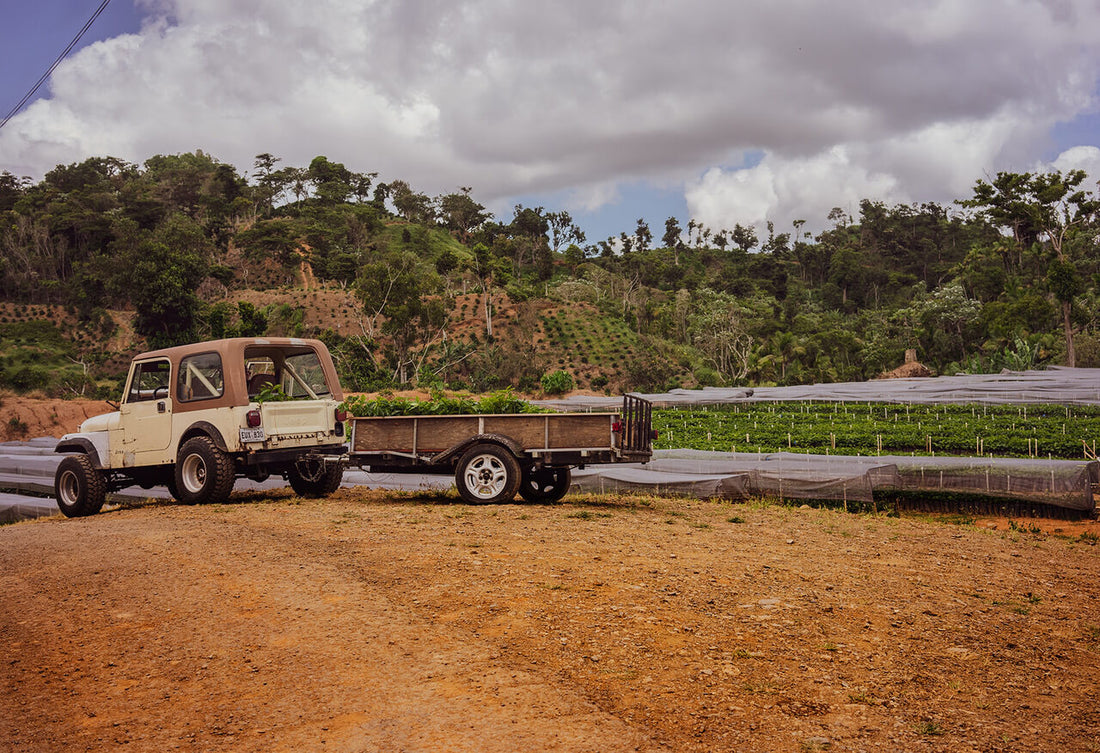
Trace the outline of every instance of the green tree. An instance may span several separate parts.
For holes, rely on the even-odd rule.
[[[441,221],[446,228],[456,235],[459,240],[464,243],[469,242],[472,232],[486,222],[491,216],[483,206],[471,198],[470,193],[472,189],[468,187],[461,187],[459,192],[444,195],[439,197],[437,201]]]
[[[307,171],[308,180],[313,184],[318,198],[324,203],[335,204],[346,202],[352,191],[353,174],[341,163],[329,161],[325,156],[317,156],[311,162]]]
[[[550,247],[556,255],[563,244],[570,243],[579,244],[585,242],[585,234],[574,222],[570,212],[564,211],[545,213],[545,219],[550,237]],[[534,234],[538,234],[538,229],[542,224],[533,219],[533,226],[528,230],[533,230]]]
[[[1016,246],[1016,268],[1022,268],[1024,251],[1043,243],[1045,251],[1033,255],[1037,262],[1045,257],[1049,290],[1061,307],[1067,366],[1075,366],[1074,328],[1072,318],[1072,299],[1086,290],[1085,281],[1079,273],[1077,256],[1084,258],[1086,250],[1092,248],[1095,235],[1094,225],[1100,204],[1092,192],[1081,188],[1088,175],[1082,170],[1072,170],[1064,174],[1059,171],[1040,174],[1000,172],[990,184],[979,179],[974,186],[972,198],[957,202],[966,207],[973,208],[995,225],[1011,230]]]
[[[411,222],[426,224],[433,222],[435,218],[435,211],[430,198],[424,194],[413,191],[404,180],[395,180],[388,185],[389,195],[399,215]]]
[[[183,214],[174,214],[153,233],[140,231],[130,223],[123,231],[112,249],[119,262],[118,273],[109,283],[114,294],[129,301],[136,308],[135,329],[147,338],[152,346],[165,346],[186,343],[196,339],[202,304],[196,290],[206,276],[209,268],[210,246],[197,223]]]
[[[704,357],[727,382],[735,383],[745,378],[748,372],[750,355],[754,341],[745,323],[745,311],[733,296],[705,289],[700,291],[694,303],[695,312],[690,316],[689,331],[694,346],[700,350]]]
[[[388,344],[385,350],[390,363],[394,380],[402,384],[416,379],[420,371],[419,366],[427,356],[427,349],[444,334],[446,321],[446,308],[439,294],[439,285],[434,275],[422,265],[414,253],[402,252],[383,259],[378,259],[364,266],[356,289],[369,322],[367,334],[372,342],[377,334],[388,336]]]

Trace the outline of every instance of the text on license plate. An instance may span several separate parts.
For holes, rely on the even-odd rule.
[[[251,442],[259,442],[265,440],[265,430],[262,427],[258,428],[240,428],[240,440],[242,443]]]

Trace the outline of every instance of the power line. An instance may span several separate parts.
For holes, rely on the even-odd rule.
[[[103,0],[98,8],[64,50],[38,80],[30,91],[8,112],[0,123],[0,129],[32,98],[41,86],[49,77],[57,66],[69,53],[108,5],[111,0]]]

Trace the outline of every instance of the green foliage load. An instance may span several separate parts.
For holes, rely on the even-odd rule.
[[[264,385],[253,399],[256,402],[261,404],[267,402],[284,402],[294,399],[288,395],[279,384],[272,383]]]
[[[469,396],[447,396],[440,392],[433,392],[429,400],[413,399],[384,394],[373,400],[362,395],[348,397],[342,405],[355,417],[401,416],[408,415],[450,415],[540,413],[548,411],[531,405],[517,396],[509,389],[504,389],[476,398]]]

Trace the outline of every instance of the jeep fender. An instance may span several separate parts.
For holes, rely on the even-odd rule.
[[[229,452],[227,445],[220,431],[211,423],[204,421],[200,421],[191,425],[181,436],[179,442],[179,446],[181,446],[190,439],[196,436],[204,435],[209,437],[222,452]]]
[[[107,454],[107,438],[106,433],[100,434],[70,434],[63,436],[54,449],[54,453],[73,453],[84,454],[88,456],[94,468],[99,469],[104,467],[102,460]]]

